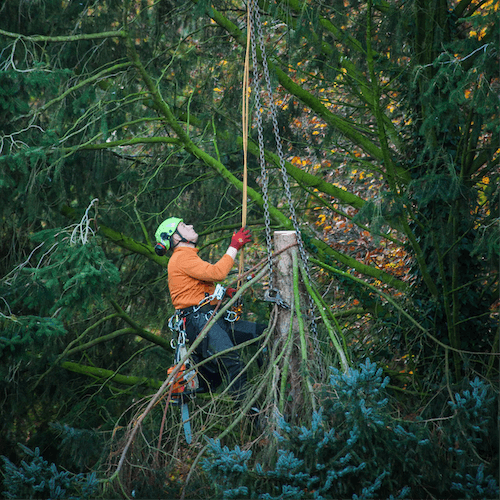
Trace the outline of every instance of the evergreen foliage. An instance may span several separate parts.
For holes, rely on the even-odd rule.
[[[2,456],[4,463],[4,477],[3,481],[5,498],[14,499],[25,499],[40,498],[77,500],[94,498],[98,490],[98,484],[95,473],[85,474],[73,474],[67,471],[60,471],[54,463],[50,464],[41,456],[39,448],[33,450],[20,444],[23,451],[31,460],[29,462],[23,460],[18,467],[7,458]]]
[[[41,260],[34,267],[27,262],[1,281],[0,286],[6,311],[22,311],[26,314],[2,314],[3,331],[0,340],[0,357],[6,349],[5,355],[15,357],[29,349],[39,349],[53,337],[60,337],[67,333],[64,322],[68,318],[82,313],[86,314],[94,307],[99,306],[99,301],[116,287],[120,280],[119,271],[105,256],[102,248],[92,238],[84,243],[76,240],[75,235],[63,230],[50,230],[40,232],[33,236],[33,241],[41,243],[43,255]],[[29,312],[37,312],[35,316]]]
[[[45,262],[39,262],[36,267],[25,266],[20,269],[14,280],[9,280],[5,297],[13,307],[39,311],[39,316],[54,316],[64,319],[72,315],[88,311],[94,302],[114,289],[120,281],[119,272],[115,265],[107,259],[101,246],[96,242],[91,233],[85,236],[85,241],[80,241],[76,236],[78,225],[72,233],[59,229],[42,231],[31,237],[35,243],[40,243],[47,249],[44,253]]]
[[[210,455],[202,462],[204,469],[217,486],[217,492],[225,498],[255,498],[272,500],[290,498],[318,499],[341,498],[427,498],[429,494],[441,498],[454,498],[474,492],[474,497],[493,498],[499,494],[498,482],[491,475],[485,476],[485,463],[478,463],[477,447],[485,438],[495,433],[494,411],[495,399],[487,384],[477,379],[469,383],[470,387],[454,395],[454,400],[447,403],[451,410],[434,431],[422,418],[411,421],[398,419],[395,415],[396,399],[387,391],[388,377],[383,378],[382,369],[368,359],[357,368],[344,373],[333,368],[329,386],[325,389],[322,409],[313,413],[310,426],[294,426],[287,424],[286,419],[280,419],[277,434],[277,459],[270,464],[262,464],[252,460],[252,451],[237,447],[230,449],[216,440],[209,440]],[[497,464],[493,462],[487,467],[492,472]]]

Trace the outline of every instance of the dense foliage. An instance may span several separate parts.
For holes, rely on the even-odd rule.
[[[335,368],[324,398],[324,407],[313,414],[310,426],[295,426],[287,424],[283,417],[278,423],[278,453],[272,460],[271,467],[252,461],[252,452],[238,447],[231,450],[212,439],[210,443],[210,453],[203,465],[217,486],[215,497],[232,498],[290,499],[307,498],[321,499],[332,498],[497,498],[499,491],[498,485],[492,476],[484,476],[484,464],[477,465],[472,448],[481,443],[488,449],[487,440],[497,433],[492,416],[496,401],[487,385],[477,379],[447,402],[447,415],[433,428],[426,426],[422,415],[414,420],[396,418],[394,408],[397,402],[387,390],[389,378],[383,378],[381,369],[368,360],[359,367],[342,374]]]
[[[6,489],[3,493],[6,498],[14,499],[19,498],[48,498],[55,499],[78,498],[85,499],[94,497],[98,489],[98,485],[95,473],[86,476],[82,474],[71,474],[65,471],[59,471],[55,464],[50,464],[40,455],[40,451],[37,447],[34,451],[22,446],[23,450],[31,459],[30,463],[23,461],[20,467],[16,467],[10,460],[4,458],[5,466],[5,478],[4,482]]]
[[[201,235],[200,256],[214,261],[224,252],[233,229],[241,224],[243,141],[241,101],[248,4],[234,0],[176,2],[172,0],[33,1],[13,0],[0,5],[0,454],[7,465],[5,488],[15,488],[14,476],[31,481],[20,464],[26,452],[45,470],[54,461],[53,477],[62,477],[59,467],[81,474],[93,471],[113,480],[103,494],[177,495],[187,479],[194,496],[210,471],[218,478],[217,460],[250,460],[247,445],[257,440],[251,460],[262,464],[230,483],[218,482],[222,492],[249,486],[256,476],[271,499],[282,486],[313,496],[313,482],[327,496],[335,473],[347,495],[389,494],[392,480],[401,494],[447,496],[489,495],[498,485],[498,436],[492,425],[497,411],[490,402],[499,380],[499,143],[499,1],[284,1],[257,2],[273,93],[267,93],[260,50],[250,97],[261,95],[272,229],[294,229],[279,172],[285,170],[311,270],[302,276],[315,300],[318,328],[280,336],[270,327],[266,339],[267,365],[260,371],[250,364],[252,393],[268,419],[281,412],[279,445],[269,435],[272,425],[260,436],[223,397],[198,398],[192,403],[195,446],[180,446],[179,413],[162,396],[152,410],[144,411],[173,361],[167,322],[172,312],[165,272],[168,258],[155,255],[152,238],[158,223],[172,215],[194,223]],[[265,256],[263,183],[255,122],[255,104],[252,100],[248,149],[248,225],[253,229],[254,245],[245,252],[247,268]],[[267,276],[244,294],[244,315],[264,322],[274,318],[262,298]],[[371,400],[351,398],[348,387],[372,372]],[[212,439],[212,459],[201,472],[195,459],[203,434]],[[375,443],[377,453],[396,447],[400,452],[388,461],[363,457],[362,441]],[[328,379],[329,366],[340,369],[369,357],[375,364]],[[429,467],[419,476],[409,471],[409,445]],[[325,468],[316,471],[308,448],[323,443]],[[273,136],[274,117],[282,140],[284,163],[280,162]],[[282,480],[292,462],[299,468],[293,484]],[[117,464],[125,449],[128,465],[115,475]],[[444,483],[432,476],[435,467],[444,468]],[[128,440],[136,427],[142,428],[131,444]],[[348,482],[362,480],[361,490]],[[90,447],[77,455],[83,441]],[[480,432],[489,427],[488,441]]]

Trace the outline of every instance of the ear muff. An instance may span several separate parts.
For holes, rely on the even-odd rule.
[[[167,250],[166,246],[161,243],[157,242],[154,248],[156,254],[161,257],[165,255],[167,251]]]

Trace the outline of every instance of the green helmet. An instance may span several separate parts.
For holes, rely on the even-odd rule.
[[[169,250],[171,246],[171,239],[173,235],[176,232],[178,225],[184,220],[176,217],[172,217],[167,219],[161,223],[156,231],[155,236],[157,242],[164,246],[165,251]]]

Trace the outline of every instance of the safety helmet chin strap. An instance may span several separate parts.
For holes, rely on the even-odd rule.
[[[193,242],[188,240],[181,234],[180,233],[177,228],[176,228],[174,232],[171,237],[172,247],[172,249],[176,247],[179,243],[188,243],[193,244],[196,248],[197,242]],[[181,240],[174,244],[174,240],[173,238],[174,234],[178,234],[180,236]]]

